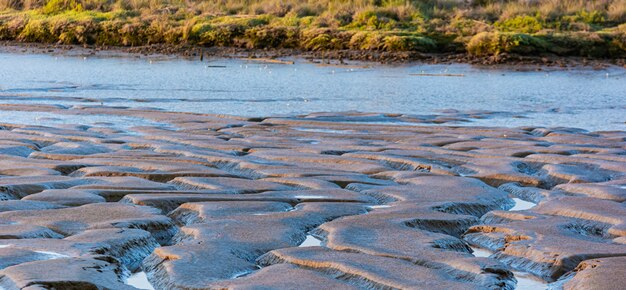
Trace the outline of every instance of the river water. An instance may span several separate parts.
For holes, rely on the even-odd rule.
[[[626,69],[618,67],[597,70],[582,68],[569,70],[515,71],[508,69],[480,68],[462,64],[444,65],[429,65],[415,64],[397,65],[359,64],[347,66],[322,66],[299,59],[292,65],[257,63],[236,59],[215,59],[203,62],[178,58],[96,57],[8,53],[0,53],[0,103],[53,104],[68,106],[101,104],[107,106],[147,107],[175,111],[260,116],[317,112],[357,111],[414,114],[437,114],[446,109],[464,111],[483,110],[509,113],[486,119],[478,119],[464,125],[498,126],[562,126],[582,128],[588,130],[626,130]],[[26,123],[33,114],[19,115],[0,112],[0,123],[24,118]],[[125,119],[124,123],[136,124]],[[441,76],[450,74],[462,76]]]

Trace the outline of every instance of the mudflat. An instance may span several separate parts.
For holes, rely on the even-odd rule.
[[[433,115],[417,119],[398,114],[362,113],[321,113],[288,116],[242,117],[98,106],[2,105],[2,110],[78,115],[145,118],[154,124],[121,129],[95,125],[61,124],[48,125],[1,124],[0,135],[0,288],[115,289],[152,288],[159,289],[248,289],[263,285],[271,288],[482,289],[513,289],[531,280],[536,285],[568,289],[611,289],[626,283],[622,274],[626,263],[626,131],[590,132],[571,128],[446,126],[446,120]],[[428,125],[430,118],[439,120],[437,126]]]

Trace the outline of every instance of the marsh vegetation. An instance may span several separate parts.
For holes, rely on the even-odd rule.
[[[488,56],[512,53],[523,55],[538,55],[547,54],[607,58],[622,58],[626,56],[626,0],[600,0],[594,1],[572,0],[424,0],[418,1],[350,0],[346,1],[324,0],[297,1],[293,0],[228,0],[214,1],[150,0],[0,0],[0,39],[26,42],[97,45],[102,46],[139,46],[155,44],[236,47],[262,49],[267,48],[291,48],[312,51],[341,50],[439,52],[467,53],[478,56]]]

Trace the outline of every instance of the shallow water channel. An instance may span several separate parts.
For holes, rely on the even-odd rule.
[[[517,281],[516,290],[535,290],[548,289],[549,287],[547,283],[541,279],[531,274],[526,272],[516,271],[512,271]],[[537,205],[536,203],[525,201],[518,198],[512,198],[516,204],[508,211],[516,211],[527,210],[532,208]],[[492,251],[482,248],[475,247],[471,247],[473,251],[473,255],[477,257],[490,257],[493,253]]]
[[[408,64],[400,65],[385,65],[366,63],[356,63],[351,65],[323,66],[299,59],[292,65],[258,63],[237,59],[215,59],[204,61],[174,58],[116,57],[93,57],[34,54],[0,53],[0,103],[75,105],[92,105],[146,107],[174,111],[244,115],[249,116],[289,115],[324,111],[357,111],[414,114],[435,114],[447,109],[463,111],[485,110],[504,113],[488,119],[476,119],[468,125],[505,126],[563,126],[583,128],[589,130],[626,130],[626,69],[615,66],[600,70],[581,68],[566,70],[516,71],[509,68],[481,68],[463,64],[441,65]],[[40,114],[33,118],[42,122],[66,122],[65,118]],[[0,114],[0,123],[10,119],[20,121],[23,116]],[[123,124],[144,125],[140,121],[129,119]],[[102,122],[101,118],[83,118],[95,122]],[[443,76],[443,74],[453,74],[461,76]]]

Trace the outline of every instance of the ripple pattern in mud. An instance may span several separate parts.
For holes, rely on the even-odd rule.
[[[138,280],[156,289],[203,289],[263,286],[279,288],[353,288],[514,289],[522,271],[564,289],[585,289],[587,284],[601,290],[626,281],[614,272],[624,269],[626,252],[626,132],[590,132],[564,128],[508,128],[420,126],[420,121],[397,115],[350,113],[311,114],[303,116],[250,118],[103,107],[76,108],[52,108],[68,115],[97,114],[143,118],[156,124],[114,129],[92,125],[52,124],[2,124],[0,136],[0,288],[17,289],[34,285],[59,288],[75,285],[114,289],[132,289]],[[22,106],[13,110],[42,110],[43,106]],[[361,121],[371,119],[386,121],[375,124]],[[415,124],[393,125],[394,121],[411,122]]]

